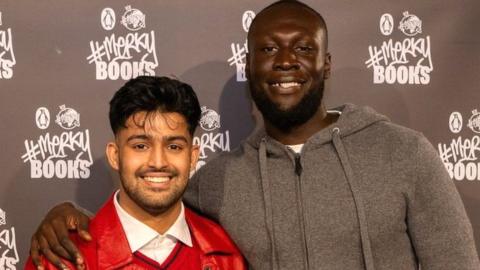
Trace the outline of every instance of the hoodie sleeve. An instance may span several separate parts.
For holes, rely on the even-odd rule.
[[[461,199],[453,182],[450,178],[438,154],[425,137],[421,136],[418,141],[416,158],[411,160],[415,162],[417,180],[416,178],[414,196],[409,203],[407,216],[408,230],[422,270],[476,270],[480,269],[480,265],[474,241],[472,228]]]

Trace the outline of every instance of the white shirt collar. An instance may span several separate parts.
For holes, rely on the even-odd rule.
[[[289,148],[293,150],[296,154],[300,154],[302,149],[304,145],[305,144],[297,144],[295,145],[287,145]]]
[[[193,247],[191,236],[188,225],[186,221],[183,202],[181,205],[181,212],[171,227],[162,235],[158,233],[154,230],[129,214],[121,207],[118,201],[118,195],[119,191],[117,191],[114,196],[114,205],[130,246],[132,253],[137,251],[154,239],[159,236],[172,238],[181,242],[190,247]]]

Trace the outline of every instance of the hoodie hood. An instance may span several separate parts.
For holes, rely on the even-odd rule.
[[[306,143],[312,143],[316,145],[327,143],[332,141],[332,136],[333,130],[338,130],[341,138],[345,137],[357,132],[375,123],[382,121],[391,121],[385,116],[378,113],[373,109],[367,106],[362,106],[362,107],[347,103],[338,107],[331,109],[327,111],[337,111],[341,113],[337,121],[331,125],[321,130],[308,139]],[[261,140],[267,137],[265,129],[261,128],[247,138],[247,143],[256,149],[259,149]],[[269,141],[274,140],[269,137]]]

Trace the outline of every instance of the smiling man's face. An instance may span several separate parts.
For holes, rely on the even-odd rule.
[[[180,204],[182,196],[187,186],[190,170],[195,167],[198,156],[198,146],[192,145],[192,136],[189,132],[185,117],[178,113],[171,113],[153,112],[148,114],[144,112],[138,112],[127,119],[125,127],[118,131],[115,140],[107,145],[107,155],[110,165],[119,172],[122,186],[120,190],[120,205],[130,212],[142,211],[152,215],[158,215],[170,209],[177,204]]]
[[[249,38],[249,53],[247,62],[247,73],[249,80],[251,94],[257,106],[266,120],[281,130],[287,131],[293,127],[303,124],[315,114],[320,106],[323,95],[324,81],[328,76],[330,71],[330,56],[326,52],[326,31],[318,16],[312,11],[299,5],[286,3],[275,6],[259,14],[250,29]]]

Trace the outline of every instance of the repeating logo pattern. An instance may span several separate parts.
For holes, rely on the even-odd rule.
[[[232,56],[227,60],[230,66],[235,65],[236,69],[236,79],[239,83],[247,80],[245,72],[246,58],[246,54],[248,51],[247,40],[243,43],[231,43],[231,48]],[[242,19],[242,24],[243,30],[247,33],[252,22],[255,16],[255,12],[248,10],[243,13]]]
[[[95,41],[90,41],[90,46],[91,54],[86,58],[89,64],[94,64],[96,69],[95,76],[97,80],[117,80],[119,79],[128,80],[141,75],[155,75],[155,70],[158,66],[158,62],[156,50],[155,33],[153,30],[146,32],[139,31],[146,28],[146,15],[140,10],[127,5],[119,23],[131,32],[123,36],[118,36],[114,33],[106,37],[101,42]],[[108,31],[112,31],[117,23],[115,11],[111,7],[107,7],[102,10],[100,18],[100,23],[103,29]]]
[[[462,135],[469,133],[470,136],[463,137],[461,136],[454,138],[448,143],[439,143],[438,148],[439,154],[451,178],[459,181],[466,180],[471,181],[476,180],[480,180],[480,162],[479,158],[480,152],[480,136],[474,133],[480,133],[479,127],[480,115],[477,110],[473,110],[467,125],[468,129],[464,129],[462,113],[456,112],[452,112],[449,118],[449,125],[450,131],[454,134],[462,133]]]
[[[12,32],[11,28],[1,29],[1,26],[3,26],[3,16],[0,11],[0,79],[11,79],[13,76],[13,68],[16,64],[16,62],[13,45],[13,39]]]
[[[15,228],[13,227],[8,228],[4,228],[7,223],[6,216],[6,212],[0,209],[0,270],[15,270],[17,269],[16,265],[18,264],[19,260],[16,244]]]
[[[80,114],[74,109],[61,105],[57,114],[55,122],[63,131],[59,134],[51,134],[48,132],[40,136],[35,140],[28,139],[24,141],[25,148],[25,152],[21,157],[24,163],[29,163],[30,167],[30,174],[31,178],[36,179],[42,178],[49,179],[53,178],[64,179],[85,179],[90,177],[90,167],[93,163],[90,146],[90,134],[88,129],[80,130]],[[36,124],[39,129],[44,130],[49,127],[49,110],[43,106],[37,109],[35,118]]]
[[[215,111],[215,110],[207,108],[206,106],[202,106],[202,110],[201,119],[199,120],[199,124],[203,131],[200,136],[195,136],[192,143],[200,146],[200,152],[199,159],[196,170],[206,164],[206,161],[211,153],[221,152],[226,151],[230,151],[230,133],[228,130],[222,131],[218,130],[221,128],[220,114]]]
[[[365,63],[367,67],[372,69],[373,73],[373,84],[397,84],[426,85],[430,83],[433,66],[431,51],[431,47],[430,36],[420,37],[414,37],[422,33],[422,22],[418,16],[405,11],[402,18],[399,23],[398,30],[407,38],[395,41],[391,38],[383,42],[380,46],[372,45],[368,47],[369,58]],[[381,16],[380,21],[380,32],[385,36],[389,36],[394,33],[395,27],[393,16],[387,13]]]

